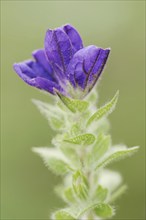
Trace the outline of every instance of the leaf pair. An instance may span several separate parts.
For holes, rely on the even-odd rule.
[[[111,101],[110,101],[106,104],[97,110],[87,121],[86,125],[87,127],[91,125],[93,122],[98,121],[98,120],[108,116],[114,109],[118,100],[119,95],[119,91],[117,91],[115,95],[112,99]],[[58,96],[60,99],[69,110],[74,113],[79,112],[84,112],[88,109],[89,105],[89,103],[87,101],[72,99],[64,96],[58,92],[56,92]]]
[[[69,210],[68,209],[64,209],[60,210],[55,213],[54,212],[53,219],[58,220],[76,220],[80,219],[83,215],[88,214],[92,211],[99,217],[104,218],[108,218],[114,215],[114,208],[109,205],[105,203],[94,204],[90,203],[92,204],[88,204],[84,207],[77,213],[76,214],[76,215]]]

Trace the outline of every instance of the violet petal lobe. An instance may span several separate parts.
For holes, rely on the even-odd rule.
[[[48,30],[46,34],[45,41],[45,49],[48,59],[52,64],[53,66],[57,66],[62,70],[57,74],[62,74],[62,77],[66,78],[65,72],[66,74],[66,68],[70,61],[73,55],[73,51],[72,46],[70,40],[68,36],[62,29],[63,28],[58,28],[54,30]]]
[[[32,54],[36,61],[41,65],[42,65],[42,66],[51,76],[53,74],[53,70],[51,65],[47,59],[47,57],[44,49],[40,49],[33,51],[33,53]]]
[[[40,66],[40,63],[32,61],[31,59],[30,61],[26,61],[25,63],[34,73],[36,77],[40,77],[45,78],[52,81],[56,81],[55,80],[52,75],[53,74],[48,73],[42,66],[41,64]]]
[[[35,72],[25,63],[28,63],[33,62],[31,60],[29,61],[19,63],[15,63],[13,66],[14,69],[19,76],[27,83],[27,81],[30,81],[28,80],[36,77],[36,76]]]
[[[72,44],[73,50],[74,53],[83,48],[83,45],[82,40],[79,34],[75,28],[69,24],[63,26],[63,30],[65,31],[69,38]]]
[[[23,63],[17,63],[13,65],[14,69],[16,72],[21,78],[24,81],[31,86],[38,88],[42,90],[44,90],[53,94],[54,94],[54,88],[55,88],[61,92],[64,90],[57,84],[57,83],[46,78],[41,77],[36,75],[36,72],[28,66],[32,61],[27,61]]]
[[[99,77],[104,67],[109,54],[109,51],[111,50],[107,49],[98,48],[95,46],[91,45],[80,50],[76,53],[74,55],[68,67],[68,77],[71,83],[74,87],[80,86],[83,90],[84,89],[87,87],[89,87],[89,89],[93,86]]]
[[[104,49],[100,48],[100,51],[98,56],[95,62],[95,64],[89,76],[88,82],[89,88],[90,91],[92,87],[93,87],[100,76],[104,68],[110,52],[110,48]]]
[[[44,78],[39,77],[35,77],[37,78],[32,79],[32,83],[34,83],[33,86],[35,86],[35,87],[48,92],[54,94],[55,94],[54,88],[55,89],[59,91],[59,92],[64,93],[63,89],[56,83],[52,81],[48,80]]]

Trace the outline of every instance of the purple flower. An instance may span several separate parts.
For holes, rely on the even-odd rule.
[[[68,24],[67,25],[51,30],[50,29],[46,32],[45,41],[45,49],[41,49],[37,50],[32,53],[34,60],[29,60],[19,63],[14,64],[14,69],[19,76],[28,84],[35,87],[48,92],[54,95],[56,90],[67,96],[78,98],[84,97],[93,87],[101,74],[104,67],[106,63],[110,50],[111,49],[105,49],[99,48],[93,45],[85,47],[83,47],[82,39],[79,34],[75,28]]]

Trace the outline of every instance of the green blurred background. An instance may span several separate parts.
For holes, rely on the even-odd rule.
[[[14,72],[12,68],[13,63],[25,60],[31,57],[31,52],[35,49],[43,47],[45,33],[48,28],[54,28],[66,23],[70,23],[78,29],[84,41],[84,45],[94,44],[103,47],[111,47],[112,51],[105,71],[99,84],[98,89],[100,97],[100,104],[102,104],[113,96],[116,90],[120,89],[120,98],[115,112],[110,117],[111,125],[111,132],[113,139],[113,143],[125,143],[129,146],[140,145],[140,151],[134,156],[114,164],[112,168],[121,172],[129,188],[126,194],[116,202],[117,214],[114,219],[144,219],[144,183],[145,173],[144,166],[145,144],[144,131],[145,127],[144,106],[145,99],[144,94],[144,66],[145,62],[144,45],[144,31],[145,27],[144,18],[145,11],[144,7],[145,1],[40,1],[5,1],[1,1],[2,7],[2,43],[1,41],[2,51],[1,85],[2,91],[1,97],[2,105],[2,122],[1,161],[2,165],[1,174],[2,179],[1,184],[2,201],[1,212],[1,219],[47,219],[50,212],[63,205],[62,201],[53,193],[53,188],[61,179],[50,173],[44,165],[40,158],[31,151],[31,146],[50,146],[50,138],[54,135],[48,124],[31,102],[32,97],[50,102],[50,96],[44,95],[37,90],[26,85]]]

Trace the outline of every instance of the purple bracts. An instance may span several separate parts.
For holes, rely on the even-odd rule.
[[[35,87],[48,92],[54,95],[56,90],[67,96],[76,97],[75,93],[79,94],[80,93],[79,97],[84,97],[92,89],[99,77],[106,63],[110,50],[111,49],[103,49],[92,45],[87,47],[83,47],[82,39],[79,34],[74,27],[68,24],[67,25],[57,28],[53,30],[48,30],[46,34],[45,41],[45,49],[40,49],[33,52],[32,54],[35,60],[29,60],[19,63],[14,64],[14,69],[19,76],[28,84]],[[70,91],[74,91],[74,95],[70,92]]]

